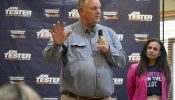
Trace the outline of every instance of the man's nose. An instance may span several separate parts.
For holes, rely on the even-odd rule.
[[[101,13],[101,9],[100,8],[96,10],[97,15],[98,14]]]

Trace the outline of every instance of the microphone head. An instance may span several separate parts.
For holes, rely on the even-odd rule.
[[[99,38],[99,40],[102,35],[103,37],[103,31],[101,30],[98,31]]]
[[[103,36],[103,34],[102,30],[99,30],[98,33],[99,36]]]

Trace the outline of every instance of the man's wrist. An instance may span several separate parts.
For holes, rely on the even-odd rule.
[[[111,51],[110,50],[110,45],[107,47],[109,48],[107,52]]]

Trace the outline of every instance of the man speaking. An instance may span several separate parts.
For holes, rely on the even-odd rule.
[[[80,18],[77,22],[70,25],[66,27],[64,21],[61,26],[59,21],[53,25],[53,29],[50,30],[52,37],[49,42],[46,48],[44,49],[43,54],[44,58],[47,63],[55,63],[60,58],[63,62],[63,66],[61,70],[60,82],[60,90],[62,94],[60,100],[112,100],[111,96],[114,91],[113,75],[112,71],[112,67],[119,68],[124,67],[126,60],[126,55],[122,48],[121,44],[117,37],[116,33],[110,28],[97,24],[100,20],[101,16],[101,4],[99,0],[79,0],[77,5],[80,17]]]

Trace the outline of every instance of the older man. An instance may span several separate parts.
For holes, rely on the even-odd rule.
[[[111,96],[114,91],[113,75],[112,71],[112,67],[120,68],[124,67],[126,60],[126,56],[121,44],[117,37],[116,33],[111,29],[107,27],[97,24],[100,20],[101,16],[101,4],[99,0],[78,0],[78,9],[80,16],[79,21],[70,25],[66,27],[64,21],[61,27],[59,20],[56,25],[54,23],[52,31],[50,30],[52,37],[49,42],[46,48],[44,49],[43,54],[45,61],[49,63],[53,63],[56,62],[57,58],[62,59],[63,63],[63,66],[61,70],[61,74],[60,78],[61,78],[60,90],[62,94],[61,96],[61,100],[112,100]]]

